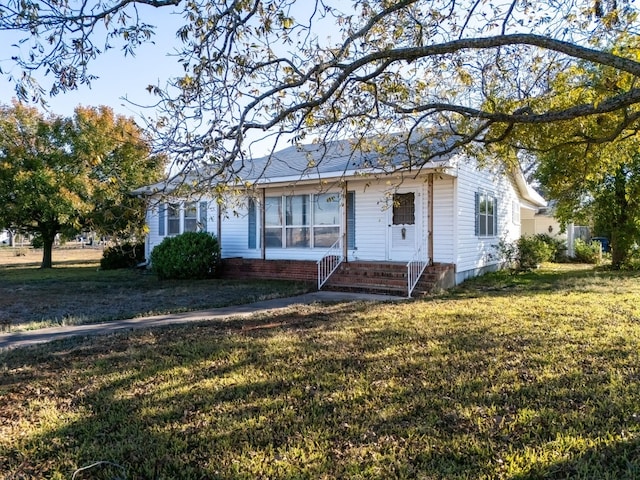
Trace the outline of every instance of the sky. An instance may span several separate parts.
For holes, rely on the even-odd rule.
[[[150,84],[165,85],[167,79],[182,73],[182,69],[176,58],[167,55],[180,45],[175,33],[181,19],[178,15],[171,15],[167,9],[147,9],[142,16],[144,21],[158,27],[157,32],[153,39],[154,43],[144,44],[136,50],[135,56],[125,56],[123,51],[118,48],[113,48],[102,54],[90,65],[90,73],[99,77],[89,85],[79,85],[78,89],[47,98],[48,108],[51,113],[66,116],[72,115],[76,105],[91,106],[108,105],[117,113],[136,118],[142,113],[147,115],[151,113],[123,99],[128,98],[131,102],[141,105],[152,105],[155,97],[147,92],[146,87]],[[18,40],[14,33],[0,31],[0,67],[4,73],[0,78],[0,104],[9,104],[16,97],[14,84],[9,81],[9,74],[20,75],[21,70],[11,61],[11,56],[15,54],[16,48],[11,46]],[[45,87],[50,86],[51,80],[41,74],[35,74],[36,78],[42,79],[42,83]]]

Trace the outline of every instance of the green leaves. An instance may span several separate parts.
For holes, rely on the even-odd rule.
[[[92,230],[101,235],[124,237],[139,234],[144,227],[145,204],[141,199],[130,197],[129,192],[136,187],[156,181],[163,173],[165,163],[163,157],[151,155],[150,145],[144,132],[130,119],[114,115],[111,109],[105,107],[95,108],[81,107],[77,109],[74,118],[46,117],[36,109],[16,103],[11,107],[0,107],[0,226],[14,228],[21,232],[42,234],[46,249],[50,247],[56,234],[61,231],[72,232],[83,228]]]

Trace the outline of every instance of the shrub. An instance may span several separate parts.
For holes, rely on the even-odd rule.
[[[220,266],[220,248],[217,238],[205,232],[187,232],[177,236],[165,238],[151,253],[151,267],[160,279],[192,279],[211,278],[217,276]]]
[[[542,263],[551,259],[553,254],[553,251],[551,246],[543,240],[535,236],[522,236],[517,240],[518,256],[518,271],[528,271],[538,267]]]
[[[574,243],[574,258],[577,262],[594,264],[598,264],[601,259],[601,246],[599,242],[592,242],[590,245],[581,239],[576,239]]]
[[[623,267],[628,270],[640,270],[640,245],[635,244],[632,248],[630,253],[624,266]]]
[[[145,251],[143,243],[125,243],[120,245],[116,245],[105,249],[102,257],[100,261],[101,268],[105,270],[109,270],[127,268],[131,268],[145,261]]]
[[[536,236],[522,236],[516,241],[510,244],[502,240],[497,247],[508,266],[515,272],[529,271],[535,268],[543,262],[548,261],[552,258],[553,252],[552,247],[548,245],[546,241]]]
[[[567,245],[565,240],[554,237],[547,234],[536,234],[535,238],[546,243],[550,247],[551,251],[551,255],[549,259],[554,262],[558,263],[567,262]]]

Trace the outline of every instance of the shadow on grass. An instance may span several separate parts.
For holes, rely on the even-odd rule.
[[[401,315],[404,307],[352,303],[299,309],[246,321],[238,320],[164,329],[102,339],[65,341],[51,347],[9,352],[0,357],[5,370],[0,385],[9,403],[2,407],[5,419],[23,415],[25,421],[38,423],[49,417],[49,423],[0,451],[0,470],[28,478],[68,475],[76,468],[102,458],[124,466],[130,478],[615,478],[637,478],[640,391],[637,336],[624,345],[599,344],[596,338],[567,342],[560,336],[537,337],[533,328],[515,336],[485,322],[481,312],[462,321],[453,314],[443,315],[438,326],[426,326],[418,319],[395,322],[392,315]],[[61,414],[52,421],[52,404]],[[105,478],[98,472],[80,478]]]

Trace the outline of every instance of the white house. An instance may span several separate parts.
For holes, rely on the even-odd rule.
[[[512,241],[520,236],[522,212],[534,212],[546,203],[526,182],[519,169],[479,169],[473,159],[456,154],[430,162],[416,170],[399,152],[392,159],[354,152],[348,140],[290,147],[269,156],[252,160],[240,175],[252,185],[240,194],[225,196],[222,202],[207,197],[177,198],[171,196],[171,182],[137,189],[136,194],[156,196],[147,214],[149,234],[146,240],[147,256],[165,237],[200,228],[219,237],[227,276],[240,277],[294,278],[317,282],[322,289],[346,269],[361,265],[358,275],[368,277],[364,283],[368,290],[391,291],[384,283],[410,294],[425,270],[440,272],[440,281],[446,286],[501,266],[496,246],[501,239]],[[378,272],[380,265],[400,266],[397,273]],[[344,279],[337,284],[354,286],[359,280]]]

